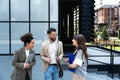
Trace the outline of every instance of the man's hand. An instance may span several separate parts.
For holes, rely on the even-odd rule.
[[[59,62],[60,60],[59,56],[58,58],[57,56],[56,61]]]
[[[50,58],[48,58],[47,61],[49,63],[51,63],[52,62]]]
[[[63,58],[64,63],[67,64],[69,60],[67,59],[69,58]]]

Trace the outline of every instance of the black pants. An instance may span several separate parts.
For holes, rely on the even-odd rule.
[[[28,73],[26,69],[26,73],[25,80],[30,80],[29,74]]]

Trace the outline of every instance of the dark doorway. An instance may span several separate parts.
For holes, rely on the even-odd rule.
[[[85,37],[87,42],[91,42],[90,41],[94,42],[94,2],[96,1],[92,0],[59,0],[59,40],[60,40],[65,44],[70,44],[73,42],[71,41],[74,35],[79,34],[83,34]]]
[[[64,46],[63,45],[64,49],[64,52],[68,53],[72,52],[74,48],[73,49],[72,42],[73,36],[77,34],[83,34],[85,37],[87,42],[94,41],[94,2],[96,1],[92,0],[59,0],[59,40],[63,42]]]
[[[59,0],[59,39],[65,44],[71,44],[72,42],[73,35],[79,33],[80,30],[78,29],[80,29],[79,24],[79,16],[78,15],[80,14],[78,10],[79,10],[80,1],[82,0]]]

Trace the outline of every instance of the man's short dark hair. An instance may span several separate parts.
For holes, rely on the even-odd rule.
[[[51,34],[51,32],[56,32],[56,29],[54,28],[50,28],[47,30],[47,34]]]

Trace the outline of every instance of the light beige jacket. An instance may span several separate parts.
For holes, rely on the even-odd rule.
[[[43,63],[42,70],[45,72],[47,69],[49,65],[48,61],[47,63],[47,59],[48,59],[50,55],[49,54],[49,50],[48,52],[49,48],[50,41],[48,40],[44,42],[43,42],[41,47],[40,54],[40,58],[42,59]],[[57,43],[56,41],[56,44],[58,48],[58,53],[57,53],[59,58],[62,59],[63,55],[63,46],[62,42],[58,41]]]

